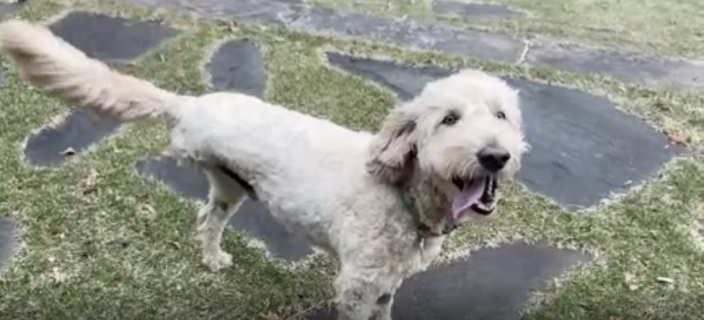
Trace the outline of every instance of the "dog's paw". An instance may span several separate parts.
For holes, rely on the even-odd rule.
[[[217,253],[204,255],[203,260],[202,258],[202,263],[206,266],[213,272],[217,272],[223,269],[231,267],[233,265],[232,258],[230,254],[220,250]]]

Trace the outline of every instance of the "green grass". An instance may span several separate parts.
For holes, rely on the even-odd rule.
[[[543,1],[531,0],[495,0],[473,1],[486,3],[503,4],[527,12],[526,16],[500,20],[489,18],[438,16],[431,11],[431,0],[308,0],[308,2],[383,15],[405,15],[430,21],[444,21],[474,28],[505,32],[524,37],[540,34],[551,37],[613,47],[620,47],[638,51],[650,51],[661,54],[678,55],[699,59],[704,55],[704,20],[700,19],[704,12],[704,3],[698,0],[681,0],[677,1],[661,0],[550,0]],[[469,2],[472,0],[455,0],[459,2]]]
[[[447,245],[448,257],[464,248],[481,248],[515,240],[546,241],[556,246],[581,249],[596,254],[596,260],[571,271],[533,301],[524,319],[559,320],[584,319],[699,319],[704,306],[704,255],[699,237],[694,237],[695,220],[704,218],[704,164],[699,157],[704,146],[703,96],[629,86],[608,79],[523,67],[509,66],[426,53],[408,53],[393,48],[242,27],[226,23],[208,23],[96,1],[69,3],[48,1],[31,3],[21,15],[36,20],[52,19],[66,8],[84,8],[112,14],[162,20],[183,30],[182,36],[155,51],[125,71],[175,91],[194,94],[207,91],[201,67],[217,43],[225,39],[251,37],[263,44],[271,79],[266,99],[358,129],[375,129],[394,100],[391,94],[327,66],[319,56],[323,49],[353,50],[358,54],[389,57],[400,62],[429,63],[447,67],[473,67],[572,86],[610,97],[620,109],[640,116],[664,132],[675,132],[688,138],[693,155],[671,162],[658,177],[588,215],[569,213],[548,200],[512,185],[503,203],[500,218],[486,226],[469,227],[454,235]],[[0,215],[14,216],[21,221],[23,246],[10,270],[0,277],[0,319],[255,319],[270,312],[285,318],[324,304],[332,297],[331,281],[337,263],[329,256],[319,255],[308,262],[291,268],[267,258],[262,250],[247,245],[249,238],[239,233],[227,233],[225,247],[235,258],[235,268],[216,274],[205,271],[191,237],[196,205],[184,200],[165,187],[139,178],[134,169],[136,160],[159,153],[166,144],[168,123],[157,120],[126,125],[118,134],[73,159],[59,169],[36,169],[25,164],[21,151],[28,135],[69,110],[59,102],[21,83],[11,65],[0,88],[0,144]],[[672,279],[671,283],[659,281],[659,276]]]

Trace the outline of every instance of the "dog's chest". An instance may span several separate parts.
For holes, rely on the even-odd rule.
[[[442,239],[435,237],[437,238],[431,238],[423,239],[419,241],[418,249],[416,250],[419,261],[419,270],[416,270],[416,272],[423,271],[427,269],[438,257],[442,249],[442,244],[444,239]]]
[[[396,252],[402,254],[391,254],[386,259],[388,268],[394,270],[391,272],[398,274],[403,278],[407,278],[417,273],[425,271],[436,259],[441,251],[442,240],[438,239],[425,240],[416,242],[412,245],[408,246],[405,250],[397,250],[400,248],[389,248],[389,252]]]

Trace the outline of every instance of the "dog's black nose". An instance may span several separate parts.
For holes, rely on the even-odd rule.
[[[491,172],[497,172],[503,168],[510,159],[510,153],[505,149],[501,147],[492,146],[490,147],[486,147],[482,149],[477,153],[477,157],[481,165],[487,170]]]

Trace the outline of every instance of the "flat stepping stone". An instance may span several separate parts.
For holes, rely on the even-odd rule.
[[[541,83],[525,79],[503,77],[512,85],[520,89],[527,140],[531,145],[531,151],[525,155],[522,168],[516,177],[531,190],[547,196],[565,206],[576,209],[593,206],[613,192],[621,192],[653,175],[672,157],[684,152],[685,148],[669,145],[666,137],[636,117],[617,110],[608,99],[576,89]],[[449,75],[450,71],[430,66],[418,67],[397,65],[391,62],[355,57],[330,51],[326,56],[332,65],[347,72],[385,87],[396,93],[401,100],[408,100],[417,94],[427,82]]]
[[[0,218],[0,274],[8,268],[15,251],[16,244],[17,230],[17,224],[15,220],[10,218]]]
[[[465,258],[445,264],[433,266],[425,272],[419,273],[404,282],[396,295],[392,313],[393,319],[416,320],[476,320],[480,319],[503,320],[515,320],[533,292],[545,290],[546,284],[551,280],[562,275],[570,268],[577,264],[590,261],[591,257],[576,251],[558,249],[544,245],[531,245],[519,243],[502,246],[496,249],[483,249],[472,253],[469,258]],[[336,320],[336,311],[325,311],[307,317],[308,320]]]
[[[512,17],[521,14],[517,11],[512,9],[507,6],[495,4],[490,4],[475,2],[466,2],[442,0],[434,0],[431,5],[433,13],[443,15],[465,17],[503,18]]]
[[[289,262],[294,262],[302,260],[314,252],[306,237],[290,231],[270,214],[264,205],[260,202],[247,199],[230,221],[230,227],[235,230],[245,232],[254,238],[263,242],[271,256]],[[207,179],[202,173],[190,167],[178,166],[173,159],[164,157],[140,160],[135,167],[141,176],[159,181],[167,185],[183,196],[196,200],[207,201],[209,186]]]
[[[77,11],[70,13],[49,27],[56,34],[91,57],[105,61],[128,62],[144,54],[177,35],[177,31],[169,27],[160,24],[109,16],[90,12]]]
[[[122,122],[105,116],[99,115],[91,111],[77,108],[70,111],[69,115],[58,125],[45,127],[40,131],[29,138],[25,147],[24,152],[26,158],[29,163],[35,166],[46,167],[58,167],[71,157],[84,151],[92,145],[102,139],[107,137],[120,127]]]
[[[86,12],[72,12],[50,26],[53,32],[91,57],[105,61],[122,63],[130,61],[178,34],[175,30],[162,25]],[[72,109],[64,120],[56,126],[48,126],[29,138],[24,151],[26,158],[33,166],[58,167],[71,157],[82,152],[99,141],[111,135],[121,126],[122,122],[86,109]]]
[[[211,77],[210,82],[214,89],[234,91],[263,98],[267,85],[267,74],[264,60],[260,49],[256,42],[250,39],[243,39],[223,43],[214,54],[206,67]]]

